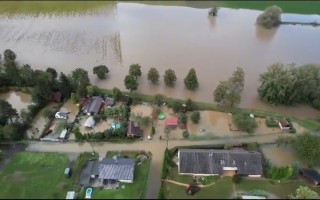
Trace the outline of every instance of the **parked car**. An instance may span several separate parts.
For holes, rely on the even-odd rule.
[[[60,119],[68,119],[68,114],[63,112],[58,112],[55,114],[55,118]]]

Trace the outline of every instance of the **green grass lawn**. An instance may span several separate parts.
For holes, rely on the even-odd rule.
[[[304,186],[307,184],[303,181],[298,181],[290,182],[284,181],[280,183],[273,181],[257,179],[258,180],[244,180],[238,185],[236,185],[236,189],[239,190],[247,192],[251,191],[255,189],[260,189],[266,191],[275,195],[281,198],[287,198],[288,195],[295,192],[295,191],[300,185]],[[319,193],[320,192],[320,188],[310,188],[313,190]]]
[[[64,171],[69,163],[67,155],[56,153],[40,153],[22,152],[15,155],[11,161],[0,174],[1,198],[32,199],[36,199],[41,198],[45,199],[60,198],[60,199],[65,198],[67,191],[72,188],[71,180],[66,178],[64,175]]]
[[[142,164],[138,165],[135,166],[134,176],[134,180],[133,183],[122,183],[120,184],[120,188],[116,190],[107,190],[96,188],[93,189],[92,198],[95,199],[139,199],[143,198],[145,190],[146,190],[148,173],[149,173],[150,161],[150,159],[145,159]],[[129,158],[133,158],[138,153],[136,152],[121,152],[120,156],[128,156]],[[108,157],[112,157],[114,155],[118,155],[118,153],[116,152],[111,152],[107,154]],[[123,189],[121,188],[124,184],[125,188]]]

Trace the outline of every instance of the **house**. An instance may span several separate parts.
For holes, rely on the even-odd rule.
[[[63,97],[62,98],[62,94],[59,90],[58,92],[52,92],[50,98],[51,101],[60,102],[62,101]]]
[[[173,118],[167,118],[165,121],[165,126],[171,128],[176,128],[178,125],[178,119],[175,117],[171,117]]]
[[[93,128],[95,124],[95,122],[92,116],[91,116],[89,117],[88,117],[84,124],[85,127],[88,128]]]
[[[227,150],[205,149],[179,149],[178,154],[178,170],[179,174],[183,175],[204,176],[213,176],[222,175],[226,171],[233,171],[240,175],[252,177],[261,177],[263,173],[262,162],[262,158],[261,153],[253,151],[237,150]]]
[[[93,96],[95,97],[88,98],[83,101],[82,108],[82,112],[87,114],[89,115],[93,114],[91,115],[97,114],[100,110],[103,104],[104,104],[104,100],[99,96]]]
[[[100,163],[99,170],[99,174],[98,179],[103,181],[108,180],[115,180],[121,182],[129,183],[133,183],[134,173],[135,160],[134,159],[124,158],[103,158]]]
[[[312,182],[313,182],[313,184],[318,186],[319,184],[320,186],[320,176],[317,172],[317,171],[310,169],[300,168],[299,170],[299,174],[301,175]]]
[[[289,131],[290,130],[290,126],[289,122],[285,119],[281,119],[280,121],[279,119],[279,126],[281,130],[285,131]]]
[[[106,99],[104,101],[106,106],[108,106],[112,107],[115,103],[114,99],[112,98],[106,97]]]
[[[79,180],[79,184],[83,186],[89,186],[94,180],[98,180],[100,184],[95,186],[102,186],[106,183],[112,181],[118,182],[133,183],[134,174],[135,160],[127,158],[103,158],[101,161],[97,160],[90,160],[86,163],[81,172]]]
[[[138,126],[139,125],[133,122],[133,121],[129,121],[127,129],[127,137],[143,137],[143,130]]]
[[[95,159],[96,160],[91,160],[87,161],[81,171],[78,183],[83,186],[89,186],[90,182],[90,180],[98,177],[99,173],[99,161]]]

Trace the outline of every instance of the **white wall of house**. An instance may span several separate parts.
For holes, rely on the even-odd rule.
[[[236,170],[237,170],[237,167],[223,167],[223,170],[228,171],[229,170],[233,170],[231,171]]]
[[[219,176],[219,174],[200,174],[186,173],[179,173],[179,175],[184,175],[197,176]]]
[[[129,183],[133,183],[133,180],[119,180],[120,182]]]
[[[248,177],[261,177],[261,175],[248,175]]]

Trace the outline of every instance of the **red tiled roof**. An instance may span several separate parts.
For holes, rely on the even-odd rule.
[[[178,119],[174,117],[172,118],[167,118],[165,121],[165,125],[168,126],[177,126],[178,124]]]

